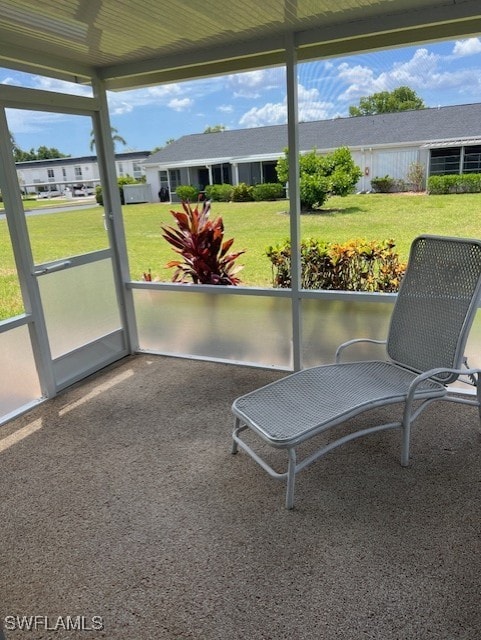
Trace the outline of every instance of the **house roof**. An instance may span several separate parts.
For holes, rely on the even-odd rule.
[[[352,148],[412,144],[419,145],[434,142],[469,138],[473,141],[473,136],[481,136],[481,103],[417,110],[369,116],[354,117],[299,123],[299,147],[303,152],[313,149],[330,150],[344,145]],[[186,162],[193,164],[214,160],[218,162],[244,158],[278,156],[287,145],[287,125],[276,125],[264,127],[188,135],[176,140],[146,159],[145,164],[175,165]]]
[[[295,46],[299,60],[329,57],[438,39],[477,35],[481,30],[481,8],[478,0],[325,0],[244,0],[240,3],[228,0],[112,0],[0,0],[0,66],[58,77],[77,83],[89,82],[91,77],[100,77],[110,89],[120,89],[284,64],[286,43],[291,42]]]
[[[89,156],[80,156],[60,158],[56,158],[18,162],[16,164],[17,169],[29,168],[39,168],[51,166],[52,164],[57,165],[74,165],[97,162],[97,156],[93,155]],[[115,161],[132,160],[144,160],[150,153],[150,151],[134,151],[130,152],[119,153],[115,154]]]

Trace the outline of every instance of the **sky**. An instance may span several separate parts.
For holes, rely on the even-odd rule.
[[[299,120],[304,121],[321,120],[348,116],[349,106],[358,104],[361,97],[382,91],[391,91],[402,84],[411,87],[428,107],[433,107],[481,102],[481,37],[462,40],[442,42],[298,64]],[[270,68],[243,73],[179,83],[174,83],[108,94],[111,124],[126,141],[126,146],[117,143],[116,151],[151,150],[184,135],[204,132],[206,127],[221,124],[228,130],[286,123],[285,68]],[[72,156],[90,155],[91,120],[86,117],[7,109],[9,127],[18,146],[25,150],[45,145]],[[0,83],[56,91],[91,95],[90,88],[61,81],[0,68]]]

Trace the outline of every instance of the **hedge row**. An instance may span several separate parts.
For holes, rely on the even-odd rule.
[[[229,202],[263,201],[280,199],[284,197],[284,186],[278,183],[264,183],[251,186],[243,183],[234,186],[229,184],[216,184],[206,186],[204,193],[207,199],[214,201]],[[199,196],[199,188],[189,185],[181,185],[176,188],[176,193],[180,200],[193,202],[197,200]]]
[[[461,174],[431,176],[428,179],[428,193],[433,194],[472,193],[481,192],[481,173]]]

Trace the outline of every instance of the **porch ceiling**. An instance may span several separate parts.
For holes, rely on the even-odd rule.
[[[439,39],[469,36],[481,32],[481,8],[478,0],[276,0],[245,0],[241,3],[223,0],[51,0],[0,0],[0,66],[45,74],[83,83],[96,74],[105,80],[108,89],[119,89],[215,74],[220,74],[283,63],[286,36],[293,36],[301,60]]]

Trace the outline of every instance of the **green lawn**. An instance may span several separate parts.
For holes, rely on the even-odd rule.
[[[446,196],[367,194],[330,198],[321,213],[301,215],[301,232],[303,237],[316,237],[326,241],[341,242],[356,238],[371,240],[381,240],[393,238],[402,257],[406,260],[412,239],[421,233],[481,237],[481,194],[470,194]],[[246,249],[246,253],[238,261],[245,266],[240,275],[245,285],[271,286],[270,264],[264,254],[267,246],[279,242],[289,236],[289,217],[286,212],[289,204],[285,201],[258,203],[213,203],[213,214],[223,216],[226,238],[235,237],[233,249]],[[160,224],[171,224],[173,220],[169,212],[171,205],[131,205],[124,208],[132,277],[137,280],[145,269],[151,268],[153,275],[162,280],[170,280],[171,274],[164,267],[165,263],[174,256],[172,249],[161,237]]]
[[[406,260],[411,240],[420,233],[429,233],[458,236],[481,237],[481,194],[470,194],[445,196],[368,194],[329,199],[322,212],[301,216],[302,237],[317,237],[326,241],[342,242],[356,238],[371,240],[394,239],[402,258]],[[226,238],[235,237],[233,250],[247,249],[238,261],[245,266],[240,275],[245,285],[260,286],[271,286],[270,263],[264,254],[267,246],[283,241],[289,235],[289,219],[286,201],[256,203],[214,203],[212,215],[221,215],[224,221]],[[35,262],[40,263],[106,247],[107,239],[103,224],[101,206],[86,210],[27,216]],[[143,272],[151,269],[154,280],[171,281],[171,271],[164,266],[175,254],[161,235],[161,225],[174,223],[169,211],[180,205],[140,204],[123,207],[132,280],[140,280]],[[12,254],[5,220],[0,220],[0,318],[6,318],[22,311]]]

